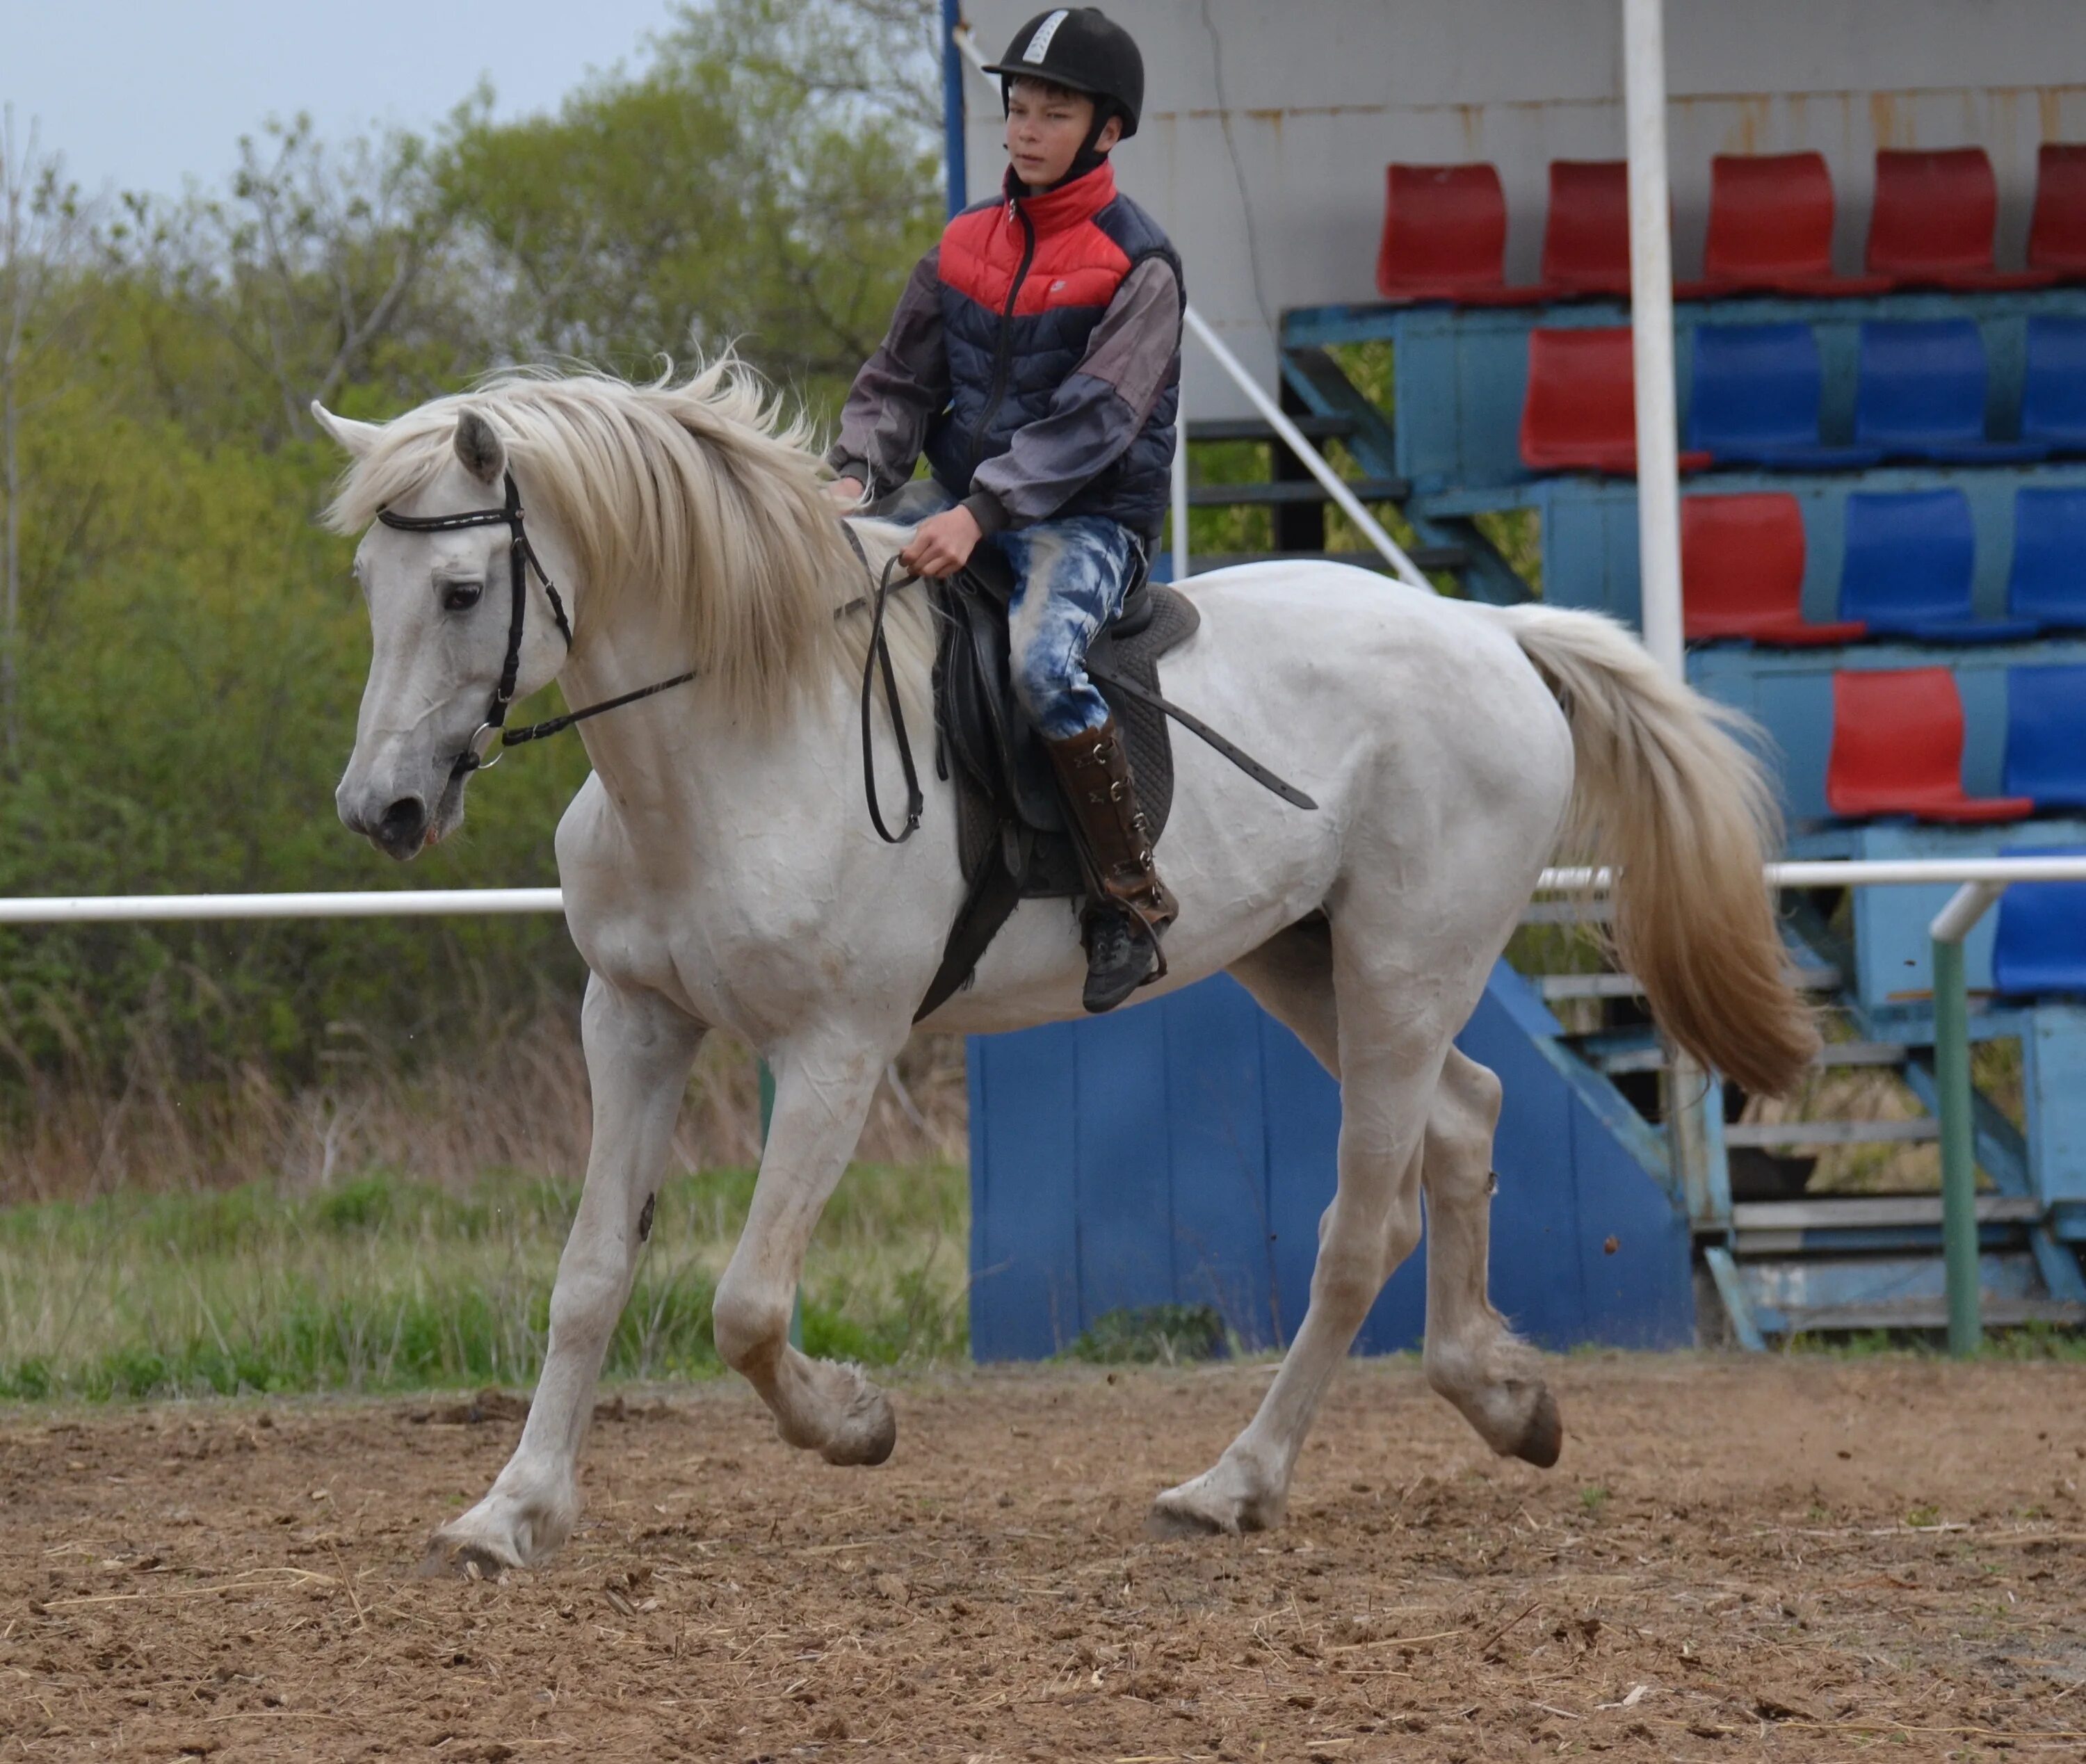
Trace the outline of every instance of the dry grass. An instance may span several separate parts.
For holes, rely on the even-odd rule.
[[[181,1080],[163,1046],[141,1040],[120,1085],[40,1076],[27,1106],[0,1117],[0,1205],[89,1197],[122,1191],[200,1191],[266,1183],[292,1195],[324,1190],[343,1177],[376,1168],[404,1172],[421,1182],[461,1190],[489,1172],[520,1170],[561,1181],[583,1172],[590,1134],[588,1086],[576,1020],[547,1008],[528,1020],[491,1024],[444,1059],[410,1065],[370,1037],[339,1031],[326,1082],[292,1090],[258,1064],[244,1064],[208,1084]],[[958,1037],[916,1036],[880,1086],[857,1155],[871,1163],[962,1162],[966,1152],[967,1113],[962,1043]],[[716,1036],[706,1045],[691,1080],[670,1167],[678,1173],[757,1162],[760,1142],[758,1063],[741,1044]]]

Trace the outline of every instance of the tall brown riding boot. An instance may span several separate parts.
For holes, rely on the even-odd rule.
[[[1148,824],[1138,805],[1127,754],[1113,716],[1099,728],[1067,739],[1045,741],[1072,813],[1093,892],[1082,922],[1089,968],[1082,1002],[1090,1012],[1105,1012],[1123,1002],[1139,986],[1165,973],[1158,939],[1178,914],[1178,901],[1157,876]]]

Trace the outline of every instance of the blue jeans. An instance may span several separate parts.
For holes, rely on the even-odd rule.
[[[1139,558],[1139,543],[1128,528],[1105,517],[1075,515],[992,535],[983,543],[996,545],[1015,569],[1016,586],[1009,612],[1011,684],[1024,709],[1048,739],[1066,739],[1100,727],[1109,715],[1109,706],[1083,667],[1086,653],[1097,632],[1119,611]],[[914,524],[954,505],[954,499],[930,479],[909,485],[892,518]]]

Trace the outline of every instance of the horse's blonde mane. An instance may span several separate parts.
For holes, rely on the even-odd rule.
[[[610,616],[619,598],[646,593],[686,628],[693,664],[732,714],[764,719],[821,667],[860,667],[863,620],[835,615],[866,590],[864,571],[821,488],[823,469],[802,415],[790,413],[752,370],[729,353],[686,376],[635,384],[592,371],[502,370],[464,394],[434,399],[389,423],[344,475],[326,518],[334,530],[357,534],[385,507],[423,491],[453,460],[457,424],[466,409],[479,413],[503,441],[531,512],[555,524],[575,551],[585,585],[579,630]],[[920,678],[929,655],[928,624],[910,594],[892,598],[891,629],[909,683]],[[892,536],[872,528],[862,534],[879,566]]]

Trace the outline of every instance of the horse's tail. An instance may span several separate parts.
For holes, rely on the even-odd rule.
[[[1820,1045],[1812,1013],[1789,984],[1772,898],[1760,876],[1763,861],[1780,846],[1779,813],[1760,766],[1735,736],[1746,720],[1672,679],[1624,628],[1596,614],[1521,606],[1500,611],[1522,649],[1551,685],[1565,714],[1574,746],[1576,782],[1563,845],[1569,858],[1614,867],[1612,938],[1616,956],[1642,983],[1655,1018],[1684,1048],[1756,1093],[1781,1093],[1789,1089]]]

